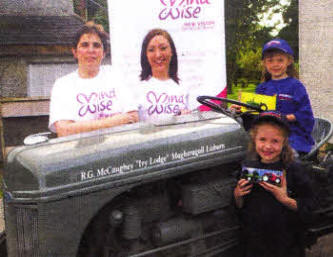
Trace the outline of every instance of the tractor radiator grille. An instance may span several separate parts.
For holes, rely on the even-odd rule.
[[[38,244],[38,234],[37,215],[37,211],[33,206],[29,206],[22,208],[17,208],[16,210],[17,218],[16,223],[17,221],[17,235],[18,257],[39,257]]]

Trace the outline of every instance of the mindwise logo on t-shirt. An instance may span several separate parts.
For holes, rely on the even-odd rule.
[[[114,89],[110,90],[111,91],[92,92],[88,95],[89,94],[81,93],[77,94],[76,99],[80,106],[78,111],[78,115],[81,117],[88,115],[94,114],[98,114],[99,118],[109,116],[113,106],[113,99],[116,98],[116,94]]]
[[[150,116],[156,114],[177,114],[183,109],[186,107],[186,98],[184,94],[178,95],[170,95],[166,93],[157,93],[153,91],[149,91],[146,95],[146,98],[150,105],[148,108],[148,115]]]

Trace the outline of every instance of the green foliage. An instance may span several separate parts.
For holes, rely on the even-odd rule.
[[[280,1],[278,0],[256,0],[225,0],[226,41],[227,69],[227,77],[228,93],[232,93],[232,86],[241,77],[245,77],[251,80],[260,76],[261,70],[255,62],[259,55],[260,50],[263,44],[272,38],[271,33],[274,27],[264,27],[259,25],[261,16],[260,14],[264,13],[273,8],[273,12],[281,12],[283,13],[288,10],[281,8]],[[285,23],[289,21],[286,16]],[[254,64],[253,68],[249,67]]]
[[[271,7],[278,4],[279,0],[266,1],[268,0],[259,0],[255,1],[251,0],[225,0],[225,12],[226,34],[227,76],[228,93],[231,93],[231,86],[241,74],[238,60],[246,41],[247,47],[259,48],[269,35],[270,30],[265,29],[258,27],[259,19],[258,14],[266,11]]]
[[[299,47],[299,29],[298,14],[299,0],[292,0],[289,7],[287,8],[283,14],[283,19],[287,26],[286,26],[279,32],[278,37],[285,39],[290,45],[294,51],[295,55],[295,59],[298,60],[299,56],[298,45]]]
[[[255,84],[247,84],[249,85],[245,88],[242,88],[236,85],[233,85],[233,92],[232,94],[228,94],[228,98],[231,99],[238,100],[239,93],[242,92],[249,92],[254,93],[255,91],[255,89],[257,85]]]
[[[252,42],[248,41],[246,41],[244,45],[240,50],[238,54],[238,58],[236,60],[236,64],[238,65],[239,69],[239,73],[240,77],[245,78],[250,81],[258,81],[259,83],[261,76],[261,47],[257,46],[253,47]]]
[[[104,28],[105,31],[109,32],[108,10],[107,9],[107,0],[73,0],[74,12],[82,17],[84,20],[89,21],[93,21],[98,24],[101,24]]]
[[[333,151],[333,144],[327,143],[326,151]]]
[[[80,15],[81,7],[82,9],[81,4],[81,0],[73,0],[73,4],[74,12],[75,13],[79,15]]]
[[[106,11],[103,9],[99,9],[91,18],[91,20],[94,20],[96,24],[97,23],[103,25],[105,31],[108,32],[109,32],[109,23],[107,11]]]

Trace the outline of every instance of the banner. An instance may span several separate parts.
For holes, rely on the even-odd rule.
[[[200,105],[196,100],[196,96],[201,95],[209,95],[216,96],[222,92],[226,92],[226,65],[225,42],[224,9],[224,0],[108,0],[108,4],[110,27],[111,48],[112,64],[118,67],[125,72],[127,78],[133,86],[137,85],[140,80],[139,76],[141,71],[140,59],[142,43],[147,33],[151,30],[157,28],[166,30],[171,36],[175,44],[178,58],[178,75],[180,79],[180,85],[186,88],[190,94],[190,107],[194,108]]]

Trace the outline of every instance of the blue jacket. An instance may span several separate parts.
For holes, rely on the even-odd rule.
[[[284,115],[290,114],[294,114],[296,118],[296,122],[289,122],[291,133],[289,140],[290,145],[297,151],[305,152],[309,152],[314,142],[311,134],[314,124],[314,119],[312,110],[308,95],[304,86],[300,81],[291,77],[279,80],[272,80],[259,84],[256,89],[257,94],[271,95],[269,96],[277,95],[277,101],[276,110],[280,112]]]

